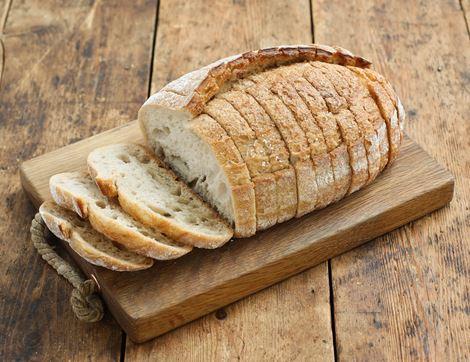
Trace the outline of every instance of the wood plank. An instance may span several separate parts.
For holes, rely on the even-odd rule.
[[[433,157],[447,166],[456,177],[456,197],[449,207],[391,233],[370,244],[334,259],[332,263],[336,333],[338,356],[340,360],[470,360],[469,294],[470,216],[468,206],[470,202],[470,169],[469,122],[470,106],[468,69],[470,50],[465,22],[458,0],[415,2],[410,1],[360,0],[345,2],[337,0],[320,0],[315,2],[313,8],[317,41],[341,45],[371,59],[396,87],[408,112],[408,120],[405,128]]]
[[[312,39],[310,28],[309,0],[294,2],[283,0],[274,2],[267,0],[244,2],[225,1],[210,2],[199,0],[190,2],[182,0],[174,1],[161,1],[155,50],[152,85],[153,93],[170,81],[185,73],[219,58],[248,50],[288,43],[310,43]],[[156,340],[152,349],[170,358],[179,356],[180,333],[188,334],[192,332],[197,333],[196,338],[202,334],[201,324],[212,334],[231,338],[230,344],[226,338],[223,349],[214,352],[210,339],[202,339],[199,343],[199,351],[203,357],[205,353],[217,359],[223,359],[229,355],[234,355],[244,347],[251,359],[261,358],[264,351],[247,348],[246,341],[252,341],[252,346],[267,346],[271,343],[284,344],[289,342],[288,332],[306,320],[317,326],[304,335],[304,339],[309,341],[305,355],[317,359],[333,359],[333,346],[329,308],[329,292],[327,288],[318,288],[316,304],[302,304],[303,308],[297,314],[288,312],[298,303],[295,301],[311,296],[304,291],[309,290],[308,283],[323,286],[328,284],[328,275],[325,265],[309,273],[310,278],[297,278],[289,283],[298,287],[287,292],[276,287],[259,295],[240,302],[231,308],[240,311],[238,315],[228,314],[233,326],[244,331],[244,338],[234,340],[229,336],[230,330],[213,318],[207,317],[206,322],[198,321],[176,333],[165,336],[166,348],[162,351],[160,339]],[[260,334],[257,328],[249,327],[259,322],[257,311],[262,310],[264,306],[279,303],[279,299],[283,301],[284,315],[290,318],[284,318],[283,329],[271,328],[268,333]],[[269,309],[264,314],[263,321],[277,327],[279,310]],[[139,359],[141,348],[134,345],[128,347],[127,352]],[[285,354],[295,354],[298,348],[294,345],[286,345]],[[286,298],[287,294],[296,297],[291,299]],[[178,47],[166,46],[178,43]]]
[[[286,0],[276,1],[262,0],[239,2],[226,0],[214,2],[201,1],[161,1],[153,69],[152,92],[156,91],[168,82],[187,72],[204,65],[218,58],[252,49],[288,43],[311,43],[309,4],[308,0],[293,2]],[[295,277],[284,287],[277,286],[231,306],[224,324],[210,316],[164,336],[165,349],[160,338],[155,340],[150,347],[145,347],[145,351],[152,351],[169,359],[179,357],[181,336],[198,339],[199,356],[211,355],[215,360],[237,355],[238,351],[254,360],[267,357],[271,353],[280,353],[279,348],[269,349],[272,344],[285,346],[282,353],[296,355],[298,347],[289,336],[292,330],[306,322],[317,327],[291,336],[298,336],[298,344],[306,340],[303,355],[316,359],[333,360],[333,346],[329,308],[328,274],[326,264],[307,273],[308,277]],[[127,354],[139,360],[145,353],[141,346],[128,345]],[[200,337],[205,335],[206,331],[220,338],[221,348],[214,350],[212,340]],[[315,303],[298,303],[310,297],[311,284],[318,287]],[[234,339],[230,334],[234,328],[239,331],[244,331],[241,339]],[[262,321],[268,326],[265,333],[259,333],[259,328],[252,328]],[[279,313],[285,316],[280,327]],[[266,309],[271,304],[279,307]],[[179,44],[173,48],[167,44]],[[231,328],[226,327],[229,319]],[[294,308],[298,313],[291,313]],[[263,350],[258,346],[266,346]],[[195,337],[189,337],[194,332]]]
[[[109,314],[103,322],[91,325],[76,321],[69,303],[71,287],[50,268],[37,254],[30,242],[28,226],[35,212],[21,188],[18,176],[19,162],[133,119],[139,106],[146,98],[156,5],[156,1],[111,2],[71,1],[12,1],[2,38],[5,52],[5,67],[0,92],[0,210],[0,276],[0,360],[116,360],[120,358],[121,330]],[[7,1],[2,1],[0,12],[4,11]]]
[[[141,342],[164,333],[188,322],[337,255],[438,208],[450,201],[453,193],[453,177],[407,137],[401,155],[394,166],[388,169],[370,186],[329,207],[307,216],[278,225],[251,238],[234,240],[223,247],[215,250],[195,250],[184,257],[171,261],[157,263],[152,269],[133,273],[119,273],[92,266],[82,259],[76,258],[87,274],[92,274],[96,277],[108,306],[118,321],[132,339]],[[35,177],[42,173],[50,176],[58,171],[56,165],[73,162],[77,168],[83,166],[79,157],[74,157],[88,140],[83,141],[65,147],[59,152],[26,162],[22,167],[23,179],[36,188]],[[88,146],[90,150],[98,144],[111,144],[117,139],[114,134],[106,133],[94,138],[94,145]]]
[[[327,262],[317,266],[233,304],[221,309],[187,325],[165,334],[151,342],[138,345],[129,340],[126,350],[126,358],[130,361],[153,361],[157,360],[168,361],[180,360],[193,361],[227,361],[240,360],[244,361],[259,360],[269,361],[316,360],[321,356],[324,361],[333,360],[333,344],[329,342],[330,336],[324,336],[323,328],[318,328],[317,320],[329,314],[329,290],[328,281],[324,276],[327,272]]]
[[[460,0],[460,4],[462,9],[465,23],[468,37],[470,38],[470,27],[469,23],[470,11],[470,0]]]

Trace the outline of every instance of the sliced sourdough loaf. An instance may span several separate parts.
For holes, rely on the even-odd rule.
[[[113,240],[127,250],[156,259],[165,260],[177,258],[191,251],[192,247],[175,242],[156,229],[144,225],[124,212],[118,204],[102,195],[93,181],[85,172],[55,174],[50,180],[50,189],[53,199],[58,205],[76,212],[81,218],[88,218],[93,228],[107,237]]]
[[[378,129],[381,120],[371,116],[372,105],[380,107],[381,115],[388,114],[388,105],[380,104],[380,96],[373,96],[363,108],[369,119],[363,118],[362,126],[355,121],[356,115],[349,109],[347,101],[337,93],[334,87],[319,69],[315,69],[309,62],[324,62],[360,70],[370,67],[369,62],[343,49],[317,45],[298,45],[257,50],[223,59],[183,76],[169,84],[148,99],[139,112],[139,121],[148,143],[159,156],[234,225],[236,237],[249,236],[273,222],[273,217],[262,223],[256,220],[257,211],[254,180],[248,165],[260,155],[269,159],[271,172],[294,169],[297,203],[281,210],[284,195],[280,195],[278,180],[275,188],[277,204],[277,223],[298,216],[343,197],[370,182],[375,174],[376,161],[366,153],[376,152],[367,142],[376,142],[370,129],[363,128],[373,124],[378,138],[394,128]],[[264,152],[254,146],[254,141],[266,142],[263,135],[267,123],[278,135],[288,153],[289,167],[275,169],[276,151],[268,144],[264,144]],[[243,119],[231,115],[232,121],[213,111],[206,112],[213,99],[225,99],[235,108]],[[358,79],[367,86],[381,85],[383,92],[387,93],[379,78],[374,82],[365,74]],[[320,98],[326,108],[315,114],[311,92]],[[291,82],[290,69],[294,69],[304,81]],[[267,82],[266,77],[278,72],[282,75],[273,82]],[[240,128],[230,129],[233,120],[245,130],[240,134]],[[321,171],[329,177],[320,187]],[[290,68],[284,74],[280,67]],[[369,173],[369,157],[373,166]],[[357,115],[362,110],[353,108]],[[289,191],[288,201],[294,193]],[[247,139],[235,139],[242,135]],[[240,93],[245,98],[239,101]],[[258,211],[265,212],[262,206]]]
[[[167,169],[151,152],[141,145],[131,144],[115,144],[96,149],[90,153],[87,160],[89,171],[102,193],[108,197],[118,197],[120,206],[130,215],[144,224],[157,229],[170,238],[180,243],[205,248],[217,248],[232,238],[233,232],[226,222],[220,218],[214,210],[207,204],[184,183],[178,180],[173,172]]]
[[[152,259],[117,247],[110,239],[94,230],[89,222],[80,218],[73,212],[60,207],[52,202],[45,202],[40,206],[39,211],[49,230],[57,237],[68,242],[71,248],[79,255],[90,263],[95,265],[104,267],[116,271],[136,271],[150,268],[153,264]]]

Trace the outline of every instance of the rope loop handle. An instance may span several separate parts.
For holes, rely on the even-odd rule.
[[[45,261],[56,270],[58,274],[64,277],[74,288],[70,300],[73,311],[78,319],[85,322],[96,322],[102,319],[104,314],[102,301],[98,294],[99,288],[95,281],[91,279],[85,280],[79,271],[58,255],[50,244],[46,240],[47,236],[49,232],[40,214],[38,212],[32,221],[30,230],[31,234],[31,239],[35,248]]]

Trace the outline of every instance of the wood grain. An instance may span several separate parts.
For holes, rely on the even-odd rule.
[[[220,309],[192,323],[165,334],[151,342],[137,345],[129,341],[126,351],[126,359],[133,361],[152,361],[156,360],[171,361],[179,360],[196,361],[233,361],[237,360],[248,361],[254,360],[262,361],[316,360],[333,361],[332,333],[321,326],[322,318],[330,314],[328,279],[323,278],[327,271],[327,262],[322,264],[226,307]]]
[[[76,259],[87,274],[93,274],[98,282],[108,306],[120,324],[134,341],[141,342],[166,332],[326,260],[419,217],[444,205],[453,197],[453,177],[418,146],[406,137],[401,155],[393,166],[385,171],[372,185],[329,207],[307,216],[278,225],[251,238],[234,240],[223,247],[215,250],[195,250],[186,256],[172,261],[156,263],[153,268],[135,273],[119,273],[92,266],[82,259]],[[78,169],[82,164],[81,156],[75,159],[69,155],[77,155],[85,150],[88,140],[84,140],[53,153],[28,161],[22,165],[22,179],[34,188],[42,186],[36,179],[43,180],[59,171],[56,165],[67,164],[68,169],[74,164]],[[126,128],[122,128],[113,134],[108,132],[95,136],[93,144],[88,146],[90,150],[99,145],[114,143],[118,132],[129,135]],[[300,318],[298,314],[291,314],[294,319]]]
[[[470,324],[469,320],[470,232],[470,143],[470,105],[468,68],[470,53],[469,40],[464,15],[458,1],[397,2],[356,0],[348,1],[316,1],[313,8],[317,41],[339,44],[369,58],[396,87],[408,112],[407,131],[434,157],[449,168],[456,178],[456,196],[449,207],[391,233],[370,244],[334,259],[332,265],[337,351],[340,360],[470,360]]]
[[[5,67],[0,92],[0,240],[0,360],[114,360],[120,357],[121,331],[110,315],[102,323],[91,325],[76,321],[68,302],[72,288],[62,279],[38,256],[29,240],[29,224],[35,212],[21,188],[18,174],[19,162],[129,121],[146,97],[155,17],[156,1],[115,2],[107,1],[77,1],[69,2],[44,0],[12,1],[5,23],[2,39],[4,46]],[[6,2],[2,1],[0,11],[4,11]]]
[[[435,157],[450,168],[457,178],[456,199],[451,206],[353,252],[334,260],[333,269],[336,308],[343,308],[335,315],[339,359],[458,359],[468,359],[468,287],[463,284],[468,277],[469,185],[468,70],[468,39],[462,35],[462,17],[458,0],[426,2],[352,1],[348,2],[316,0],[312,2],[318,42],[334,42],[371,58],[397,87],[409,113],[408,132]],[[35,214],[18,185],[18,162],[133,119],[140,100],[126,104],[124,99],[112,105],[111,94],[145,99],[147,84],[142,75],[150,68],[155,1],[141,3],[77,1],[27,1],[13,1],[1,39],[5,45],[5,70],[0,92],[0,177],[0,254],[2,261],[0,269],[0,358],[40,360],[89,359],[98,360],[119,358],[119,332],[115,323],[108,318],[103,325],[86,326],[75,321],[68,306],[69,289],[31,250],[26,222]],[[191,359],[191,351],[201,359],[211,355],[215,358],[272,359],[278,354],[286,359],[332,357],[331,330],[324,348],[316,341],[318,321],[326,309],[323,270],[316,268],[234,304],[217,318],[211,315],[165,335],[146,345],[127,345],[129,359]],[[210,6],[194,2],[162,2],[162,12],[167,5],[167,37],[159,38],[152,85],[153,90],[198,64],[218,57],[218,48],[234,49],[303,41],[303,35],[310,26],[305,22],[308,5],[305,1],[254,1],[211,2]],[[90,61],[83,47],[75,44],[82,38],[91,39],[95,46]],[[113,59],[124,54],[134,59],[120,70]],[[310,285],[323,290],[311,300]],[[172,23],[171,17],[182,13],[182,21]],[[9,0],[0,0],[0,13],[4,9]],[[468,1],[462,0],[461,7],[468,10]],[[128,30],[128,19],[133,19],[133,28]],[[191,344],[183,350],[183,338]],[[295,24],[301,22],[304,33]],[[178,46],[169,42],[177,38]]]

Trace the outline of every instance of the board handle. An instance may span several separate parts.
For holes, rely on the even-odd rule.
[[[58,274],[63,276],[74,288],[70,300],[72,308],[77,318],[82,321],[91,323],[101,320],[104,314],[103,308],[103,304],[99,295],[99,287],[95,280],[91,279],[86,280],[79,271],[58,255],[50,244],[46,240],[49,232],[40,214],[37,213],[32,221],[30,229],[32,242],[37,251],[46,262],[55,269]]]

